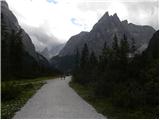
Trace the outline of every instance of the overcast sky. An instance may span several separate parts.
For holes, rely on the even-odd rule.
[[[101,18],[106,11],[109,11],[110,16],[116,12],[119,17],[121,21],[126,19],[130,22],[140,25],[149,25],[157,30],[159,28],[158,23],[159,14],[158,11],[158,0],[5,0],[8,2],[9,6],[12,11],[16,16],[20,24],[26,31],[30,36],[38,51],[43,49],[45,47],[50,47],[57,43],[63,43],[67,41],[70,37],[82,31],[90,31],[95,23]]]

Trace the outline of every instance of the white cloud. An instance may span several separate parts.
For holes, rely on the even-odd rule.
[[[82,31],[90,31],[94,25],[107,10],[110,14],[117,13],[121,20],[128,19],[128,21],[138,24],[146,24],[151,25],[156,28],[158,28],[158,4],[158,0],[5,0],[8,2],[9,6],[12,11],[16,16],[21,26],[28,32],[32,39],[38,49],[51,44],[52,42],[55,43],[55,40],[62,43],[67,41],[70,37]],[[45,42],[39,38],[34,35],[42,34],[43,31],[45,35],[50,37],[49,42]],[[146,3],[144,5],[138,3]],[[136,8],[134,11],[134,6]],[[73,23],[73,18],[75,20]],[[34,30],[29,29],[35,29]],[[53,42],[52,38],[53,36]]]
[[[37,27],[35,28],[43,27],[46,31],[46,33],[48,33],[52,34],[56,37],[63,42],[64,42],[69,39],[72,35],[76,34],[83,30],[90,30],[92,25],[97,21],[96,15],[94,15],[94,12],[85,12],[85,13],[78,9],[75,2],[71,2],[63,0],[58,2],[57,4],[54,4],[45,0],[7,0],[8,4],[9,2],[10,9],[14,12],[18,19],[21,25],[25,27],[26,25],[32,27]],[[78,26],[74,24],[71,22],[71,18],[76,18],[78,22],[79,21],[82,26]]]

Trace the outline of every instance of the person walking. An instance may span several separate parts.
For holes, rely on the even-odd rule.
[[[62,80],[63,79],[63,75],[60,75],[60,79]]]
[[[64,77],[64,81],[65,79],[65,73],[63,77]]]

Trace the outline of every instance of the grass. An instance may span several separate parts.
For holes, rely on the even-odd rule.
[[[157,116],[158,115],[154,114],[154,110],[155,112],[158,108],[153,109],[149,108],[139,108],[132,110],[134,109],[128,109],[120,108],[113,106],[113,105],[109,98],[100,97],[96,97],[93,95],[93,91],[91,87],[84,86],[77,83],[75,83],[71,81],[70,84],[71,87],[85,100],[94,107],[97,111],[98,112],[102,114],[108,118],[113,119],[143,119],[156,118]]]
[[[43,77],[34,79],[30,79],[14,80],[7,81],[3,82],[2,80],[1,85],[1,94],[2,98],[1,103],[1,118],[4,119],[8,119],[13,117],[16,111],[17,112],[28,100],[28,99],[32,97],[41,86],[45,84],[45,82],[44,80],[56,78],[51,76],[52,77]]]

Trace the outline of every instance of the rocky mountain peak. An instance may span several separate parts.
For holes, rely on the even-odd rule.
[[[109,16],[108,10],[107,12],[105,12],[104,16]]]
[[[1,3],[1,7],[4,7],[9,8],[9,7],[6,1],[2,0]]]
[[[45,48],[40,52],[45,58],[49,60],[50,56],[49,55],[49,51],[47,47]]]
[[[101,28],[102,31],[109,29],[115,28],[117,26],[121,27],[120,26],[121,22],[117,14],[116,13],[113,15],[109,15],[108,12],[106,12],[95,25],[94,25],[92,30],[90,31],[96,31],[96,33],[98,29],[98,32]]]
[[[1,4],[1,24],[5,24],[11,29],[15,31],[17,31],[21,28],[20,27],[18,23],[18,21],[14,14],[13,15],[12,10],[11,12],[6,1],[2,1],[0,2]],[[8,32],[10,32],[9,29]]]
[[[116,13],[113,15],[109,15],[107,11],[98,22],[94,25],[92,30],[89,32],[88,33],[84,32],[81,33],[73,36],[71,37],[65,46],[60,52],[59,54],[60,56],[73,55],[75,50],[78,49],[81,51],[83,47],[84,43],[87,43],[90,51],[94,51],[96,55],[100,55],[103,47],[104,42],[107,42],[108,45],[111,46],[113,41],[113,36],[116,34],[118,38],[118,40],[120,40],[122,39],[124,34],[126,35],[128,40],[129,44],[131,43],[131,39],[134,38],[136,42],[137,48],[140,48],[145,45],[148,45],[148,43],[150,39],[155,31],[152,27],[149,26],[147,27],[139,25],[131,24],[130,22],[129,25],[127,20],[121,21]]]
[[[110,17],[108,12],[107,12],[100,18],[99,22],[101,22],[106,21],[108,17]]]
[[[109,21],[113,19],[113,20],[117,20],[120,21],[119,17],[118,17],[117,13],[114,13],[113,16],[111,14],[110,16],[108,12],[106,12],[101,18],[99,21],[100,22],[104,22]]]
[[[116,12],[112,17],[113,18],[113,22],[121,23],[119,22],[121,22]]]
[[[124,24],[128,24],[128,22],[129,21],[125,20],[121,22]]]
[[[118,17],[117,14],[118,13],[114,13],[113,17],[114,15],[114,17]]]

